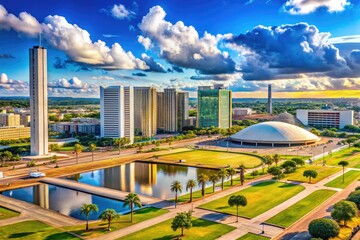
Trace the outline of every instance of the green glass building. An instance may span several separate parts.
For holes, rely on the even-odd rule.
[[[231,127],[232,123],[232,94],[231,90],[223,89],[198,89],[198,99],[197,97],[198,104],[197,127],[213,127],[211,126],[222,128],[227,128]]]

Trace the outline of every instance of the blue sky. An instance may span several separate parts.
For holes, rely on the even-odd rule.
[[[216,82],[222,82],[234,91],[253,93],[264,91],[268,83],[272,83],[276,91],[283,92],[357,90],[360,86],[360,10],[359,0],[268,0],[146,1],[130,1],[72,0],[54,1],[2,0],[0,6],[0,95],[28,95],[28,49],[34,45],[38,45],[40,32],[42,36],[42,43],[48,50],[48,70],[49,92],[50,96],[99,97],[99,85],[138,85],[155,86],[160,89],[169,86],[174,86],[184,90],[194,91],[197,86],[210,84]]]

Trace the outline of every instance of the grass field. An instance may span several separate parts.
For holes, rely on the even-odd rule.
[[[351,170],[345,173],[345,180],[343,183],[343,177],[342,175],[333,180],[325,185],[325,186],[329,187],[340,188],[344,189],[345,188],[349,185],[355,181],[359,180],[360,176],[360,171],[352,170]]]
[[[285,179],[290,180],[288,181],[304,182],[308,182],[308,178],[303,177],[303,172],[306,170],[315,170],[318,174],[318,176],[314,179],[312,179],[312,183],[316,183],[326,178],[327,177],[332,175],[342,170],[340,169],[342,168],[332,167],[326,167],[315,165],[307,165],[303,167],[301,167],[295,172],[290,174],[286,174]]]
[[[318,206],[331,196],[336,193],[336,191],[328,190],[317,190],[298,202],[279,213],[265,222],[273,224],[280,226],[285,227],[285,228],[290,226],[301,218],[309,212]]]
[[[184,230],[184,236],[180,238],[183,240],[193,240],[204,239],[209,240],[216,239],[221,236],[235,229],[235,228],[227,225],[221,224],[206,220],[202,219],[193,218],[192,223],[193,227],[189,230]],[[163,240],[180,239],[177,237],[181,234],[181,230],[177,230],[175,233],[171,228],[172,219],[168,220],[142,230],[120,238],[124,240],[148,240],[152,239]]]
[[[285,201],[294,196],[305,189],[303,186],[273,181],[266,181],[240,191],[235,193],[213,201],[200,206],[202,208],[235,215],[236,213],[236,207],[230,207],[227,202],[231,195],[244,195],[247,199],[247,207],[239,207],[239,215],[244,217],[251,218],[255,217],[267,211]]]
[[[205,150],[191,150],[172,154],[162,155],[159,156],[159,159],[163,161],[174,162],[179,162],[180,159],[186,160],[186,164],[201,165],[210,165],[222,167],[228,165],[233,167],[237,167],[242,164],[247,168],[253,168],[258,166],[262,164],[262,160],[261,157],[255,155],[251,155],[239,153],[235,153],[219,151]]]
[[[111,227],[112,231],[124,228],[134,224],[142,222],[159,216],[168,212],[168,210],[161,209],[150,207],[144,208],[134,212],[133,224],[130,221],[130,214],[122,215],[120,220],[112,222]],[[77,226],[66,227],[67,230],[77,234],[83,237],[90,238],[96,237],[104,234],[108,233],[107,228],[107,222],[98,222],[89,224],[90,231],[85,231],[85,224]]]
[[[8,239],[27,240],[31,239],[32,240],[40,240],[44,239],[49,240],[69,240],[80,239],[68,233],[64,232],[38,221],[26,221],[17,223],[0,227],[0,239]]]
[[[14,217],[19,215],[19,213],[6,208],[0,207],[0,220],[9,218]]]
[[[271,239],[260,235],[259,235],[251,233],[248,233],[237,239],[238,240],[268,240]]]
[[[331,155],[331,156],[325,156],[326,164],[334,166],[338,166],[338,162],[343,161],[341,160],[347,161],[349,162],[349,166],[347,167],[360,168],[360,149],[355,147],[349,147],[351,148],[346,148],[332,154]],[[320,159],[317,161],[322,161],[322,159]]]

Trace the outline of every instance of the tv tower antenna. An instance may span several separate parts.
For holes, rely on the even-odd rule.
[[[39,46],[43,45],[42,44],[42,33],[40,31],[39,38]]]

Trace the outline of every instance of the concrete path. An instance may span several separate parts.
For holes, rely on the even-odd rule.
[[[23,213],[18,216],[14,217],[1,220],[0,221],[0,226],[4,226],[17,223],[20,222],[26,221],[28,220],[32,220],[31,217],[24,213]]]
[[[75,181],[58,178],[50,178],[46,177],[39,180],[44,183],[72,189],[84,192],[114,199],[119,200],[124,200],[125,198],[129,193],[104,187],[100,187],[89,185],[90,184],[80,183]],[[142,202],[142,204],[147,205],[156,203],[162,201],[161,199],[143,195],[139,195],[140,198]]]

